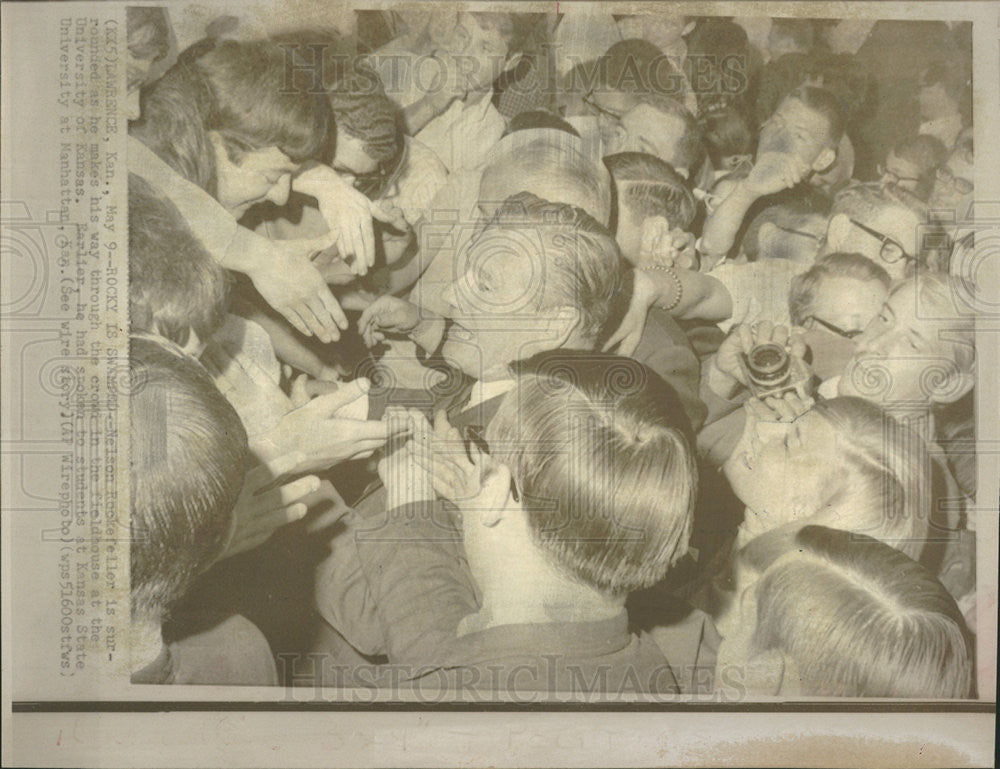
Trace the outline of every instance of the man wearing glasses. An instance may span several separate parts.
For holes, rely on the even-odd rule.
[[[638,39],[615,44],[604,56],[599,70],[598,81],[582,100],[597,121],[601,139],[603,156],[628,151],[652,154],[670,164],[675,171],[690,179],[701,167],[705,157],[705,151],[695,118],[682,102],[686,85],[682,75],[660,51]]]
[[[837,252],[860,253],[882,267],[895,282],[912,273],[917,258],[921,225],[926,221],[926,208],[915,196],[896,186],[873,183],[855,185],[845,189],[835,198],[832,217],[828,226],[826,240],[821,250],[821,255]]]

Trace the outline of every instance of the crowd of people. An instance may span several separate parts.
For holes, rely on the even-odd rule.
[[[359,686],[404,699],[409,693],[512,698],[647,695],[969,698],[975,693],[975,336],[963,255],[974,245],[963,229],[972,199],[971,24],[876,21],[860,31],[838,20],[609,15],[482,13],[444,9],[357,12],[350,29],[277,27],[264,39],[224,16],[182,51],[164,8],[129,8],[129,204],[133,683]]]

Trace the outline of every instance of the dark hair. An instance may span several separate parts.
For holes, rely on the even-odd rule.
[[[762,226],[769,223],[782,227],[795,229],[811,217],[816,216],[829,217],[832,203],[831,198],[817,188],[804,189],[800,186],[756,201],[746,216],[737,237],[741,249],[750,261],[755,261],[759,256],[759,233]]]
[[[792,547],[784,551],[798,555],[767,570],[757,587],[757,627],[753,645],[757,651],[780,650],[796,664],[805,695],[822,696],[933,698],[964,698],[972,696],[974,648],[972,637],[953,598],[931,573],[896,549],[863,535],[819,526],[805,526],[795,535]]]
[[[192,330],[201,341],[206,341],[224,322],[228,298],[228,276],[193,234],[172,202],[156,193],[151,186],[140,177],[130,173],[128,183],[129,268],[129,317],[131,330],[158,334],[181,346],[187,345]]]
[[[626,207],[641,217],[662,216],[667,220],[671,228],[677,227],[687,230],[697,213],[696,203],[683,178],[665,161],[647,153],[623,152],[604,157],[604,161],[613,178],[618,194],[618,208]]]
[[[506,397],[486,432],[495,458],[509,467],[519,491],[535,541],[554,563],[580,581],[607,594],[622,595],[657,582],[687,549],[697,484],[690,429],[676,392],[652,370],[632,359],[606,353],[554,349],[512,365],[518,387]]]
[[[162,77],[142,93],[142,119],[130,125],[130,130],[179,174],[214,196],[217,184],[215,156],[208,134],[211,130],[219,133],[231,158],[236,162],[247,152],[275,146],[295,162],[302,162],[319,152],[327,138],[328,105],[323,94],[289,86],[285,81],[286,67],[285,52],[271,41],[242,42],[205,40],[190,47]]]
[[[130,396],[131,512],[131,616],[161,621],[172,604],[184,595],[195,577],[210,565],[226,546],[233,522],[233,509],[243,482],[247,452],[247,435],[234,409],[221,394],[198,362],[151,339],[132,337],[130,355],[131,392]]]
[[[699,122],[708,154],[716,168],[720,167],[721,158],[733,155],[745,155],[751,153],[754,140],[754,135],[747,121],[739,111],[732,107],[725,107],[702,116]]]
[[[785,98],[792,98],[799,101],[811,110],[823,115],[828,123],[828,132],[827,136],[830,146],[836,148],[842,137],[845,129],[845,120],[843,108],[841,102],[834,93],[827,89],[806,85],[802,85],[791,91]]]
[[[521,112],[511,119],[504,131],[503,136],[524,130],[539,129],[552,129],[562,131],[578,138],[580,134],[572,125],[557,115],[547,110],[538,109]]]
[[[157,61],[165,57],[169,50],[170,29],[165,8],[156,6],[126,6],[127,47],[134,59],[142,60]]]
[[[598,61],[597,86],[605,89],[623,92],[647,101],[644,97],[654,94],[675,99],[682,104],[688,87],[682,74],[662,51],[653,44],[643,39],[631,39],[618,42],[611,46]]]
[[[891,152],[898,157],[911,163],[916,166],[918,179],[914,193],[920,199],[926,201],[932,190],[936,178],[935,173],[938,167],[948,159],[948,150],[940,140],[933,136],[922,134],[916,134],[900,141],[892,147]]]

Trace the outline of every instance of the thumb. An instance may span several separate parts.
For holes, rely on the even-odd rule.
[[[316,415],[332,415],[366,395],[370,389],[370,382],[366,379],[360,378],[344,385],[336,391],[318,396],[302,408],[315,409]]]
[[[397,220],[400,215],[398,211],[390,212],[377,203],[372,201],[369,206],[372,217],[385,223],[390,224]]]

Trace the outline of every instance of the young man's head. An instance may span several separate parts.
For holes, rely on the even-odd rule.
[[[758,158],[765,153],[779,153],[792,155],[814,172],[820,172],[830,167],[835,161],[837,149],[844,131],[844,120],[842,107],[836,96],[826,89],[804,85],[797,88],[784,98],[775,111],[761,127],[757,150]]]
[[[582,210],[562,203],[551,203],[527,192],[509,197],[486,226],[471,239],[457,256],[454,280],[444,295],[454,322],[442,349],[443,358],[476,379],[507,378],[507,364],[545,350],[561,348],[595,349],[612,318],[618,317],[627,291],[622,291],[628,274],[615,241],[605,228]]]
[[[763,575],[741,593],[738,610],[720,628],[725,638],[718,651],[721,685],[738,685],[743,693],[841,697],[966,698],[972,695],[973,648],[971,635],[953,598],[929,571],[892,547],[863,535],[819,526],[807,526],[797,531],[776,532],[751,542],[738,556],[747,569]]]
[[[918,198],[894,185],[857,184],[846,188],[836,195],[822,253],[845,252],[861,253],[884,268],[893,280],[899,280],[912,272],[920,254],[920,226],[927,221],[926,207]]]
[[[345,77],[328,93],[335,132],[335,142],[330,164],[337,173],[346,178],[367,195],[374,198],[385,192],[384,186],[403,149],[403,136],[398,108],[387,96],[373,72],[359,72]],[[368,85],[374,80],[376,87]]]
[[[761,199],[752,206],[746,218],[746,223],[738,235],[741,251],[750,262],[765,259],[784,259],[804,264],[812,264],[819,252],[824,240],[829,219],[831,202],[828,196],[818,189],[811,187],[804,190],[798,188]]]
[[[975,357],[974,316],[958,299],[962,286],[949,275],[923,270],[894,287],[880,312],[857,339],[857,351],[845,368],[838,387],[840,394],[859,396],[890,409],[928,408],[956,402],[972,390],[975,382]]]
[[[626,40],[611,47],[598,63],[597,82],[584,99],[597,117],[605,155],[626,151],[646,152],[657,156],[669,163],[676,170],[689,178],[700,168],[705,156],[700,130],[694,117],[683,105],[685,84],[683,76],[655,46],[643,40]]]
[[[175,602],[182,597],[198,574],[207,569],[223,550],[230,537],[234,523],[233,510],[243,482],[247,452],[246,434],[236,412],[219,392],[202,366],[167,343],[160,344],[152,338],[132,337],[130,357],[132,389],[130,397],[130,428],[132,507],[131,512],[131,610],[134,623],[159,624]]]
[[[604,157],[604,161],[613,178],[617,193],[617,212],[615,237],[624,258],[634,265],[638,261],[643,242],[655,245],[656,241],[667,237],[670,231],[677,228],[687,231],[697,212],[695,201],[683,178],[665,162],[654,156],[645,153],[625,152]]]
[[[926,135],[918,134],[900,142],[890,149],[884,162],[878,169],[883,184],[895,184],[901,189],[912,193],[922,200],[927,201],[936,178],[936,170],[947,160],[947,150],[938,138]]]
[[[751,164],[754,137],[747,120],[733,106],[709,113],[699,121],[703,133],[706,149],[715,171],[731,172]]]
[[[228,300],[228,276],[189,229],[176,207],[139,177],[129,175],[129,305],[131,330],[157,334],[178,345],[191,354],[198,355],[209,338],[224,322]]]
[[[790,314],[793,324],[809,329],[822,330],[843,338],[851,339],[860,334],[880,311],[887,297],[891,281],[884,269],[862,255],[854,253],[834,253],[821,258],[807,271],[793,278],[789,298]]]
[[[540,354],[514,365],[518,385],[506,397],[485,433],[495,471],[496,502],[478,518],[467,514],[462,523],[471,568],[476,577],[500,581],[521,548],[540,552],[546,561],[567,577],[608,597],[623,599],[629,592],[655,583],[686,552],[697,483],[690,433],[676,394],[655,372],[631,359],[607,354],[560,350]]]

